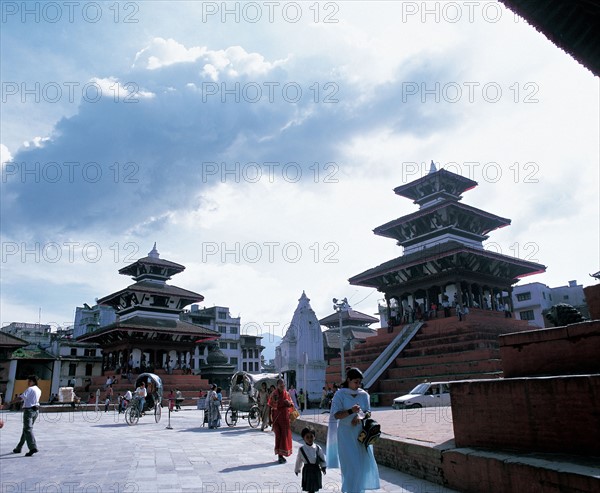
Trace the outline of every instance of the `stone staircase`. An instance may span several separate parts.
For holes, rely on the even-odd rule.
[[[447,318],[432,318],[423,324],[405,347],[392,359],[384,370],[379,369],[376,373],[380,375],[368,387],[369,392],[377,398],[381,406],[390,406],[394,398],[406,393],[419,383],[434,380],[444,381],[468,379],[496,378],[502,376],[502,368],[499,352],[498,335],[532,329],[527,322],[505,317],[503,313],[484,310],[472,309],[466,319],[460,322],[454,314]],[[374,371],[369,368],[386,350],[406,326],[398,326],[390,333],[385,329],[379,329],[378,334],[345,355],[345,366],[356,366],[368,375]],[[328,384],[339,383],[341,372],[339,359],[333,359],[327,369],[326,378]]]

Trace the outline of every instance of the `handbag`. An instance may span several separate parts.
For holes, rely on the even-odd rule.
[[[290,416],[289,414],[290,423],[293,423],[300,415],[299,411],[295,408],[290,408]]]
[[[362,421],[362,429],[359,434],[357,439],[361,443],[367,448],[368,446],[373,444],[380,438],[381,434],[381,429],[380,424],[373,419],[369,417],[365,417]]]

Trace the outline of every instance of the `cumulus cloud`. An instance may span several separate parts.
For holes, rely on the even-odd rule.
[[[244,175],[245,163],[276,163],[280,171],[290,162],[285,171],[310,186],[313,166],[341,160],[340,143],[368,131],[391,126],[407,131],[420,127],[424,136],[452,124],[451,114],[441,110],[438,118],[425,125],[421,123],[419,104],[408,103],[398,112],[397,87],[390,83],[363,107],[358,109],[352,87],[345,87],[343,79],[332,83],[319,71],[286,72],[284,63],[266,61],[262,55],[249,52],[238,46],[215,51],[185,49],[186,57],[177,42],[154,39],[153,45],[136,58],[150,60],[156,46],[165,48],[154,69],[136,72],[135,98],[131,98],[132,85],[123,82],[129,75],[93,78],[104,95],[97,100],[82,102],[76,115],[58,122],[49,138],[37,139],[14,155],[15,164],[6,178],[3,212],[14,218],[6,227],[8,233],[28,231],[60,233],[79,228],[118,229],[136,234],[163,227],[177,211],[201,206],[204,192],[215,184],[224,181],[234,182],[241,188],[252,178]],[[215,69],[210,78],[224,77],[218,84],[200,75],[207,59]],[[115,91],[129,96],[114,98]],[[354,166],[359,163],[345,162],[343,166]]]
[[[0,144],[0,163],[2,166],[6,162],[8,162],[12,160],[12,156],[8,148],[8,147],[3,144]]]
[[[159,37],[155,37],[148,46],[139,51],[135,57],[134,66],[139,64],[149,70],[154,70],[177,63],[188,63],[196,61],[199,58],[207,51],[207,47],[193,47],[188,49],[184,46],[171,38],[167,39]]]

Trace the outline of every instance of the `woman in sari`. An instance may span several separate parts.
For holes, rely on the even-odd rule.
[[[294,405],[290,395],[285,389],[285,384],[282,379],[278,379],[277,384],[277,388],[272,393],[269,398],[268,404],[272,411],[272,419],[273,421],[272,428],[275,434],[275,446],[274,451],[278,456],[278,460],[279,464],[287,462],[285,458],[292,455],[292,436],[290,424],[290,411]]]
[[[369,394],[360,387],[363,377],[362,372],[356,368],[348,368],[346,378],[340,389],[335,393],[331,407],[327,441],[327,461],[328,467],[341,467],[342,483],[341,492],[346,493],[362,493],[366,490],[379,489],[380,485],[378,468],[374,457],[372,444],[367,447],[357,440],[362,427],[362,419],[363,413],[370,413],[370,401]]]
[[[207,414],[207,418],[209,429],[213,429],[218,427],[219,422],[220,418],[220,413],[218,397],[216,392],[217,386],[214,384],[212,384],[210,389],[207,394],[205,406],[205,411]]]

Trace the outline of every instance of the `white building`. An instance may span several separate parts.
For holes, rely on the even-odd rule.
[[[323,338],[321,327],[315,313],[310,306],[310,301],[303,292],[293,316],[290,326],[280,344],[276,349],[275,366],[277,371],[283,373],[288,386],[295,385],[298,390],[303,389],[307,391],[309,401],[318,402],[321,398],[322,391],[325,381],[326,362],[324,357]]]
[[[573,306],[581,312],[582,316],[589,317],[589,313],[585,299],[582,285],[578,285],[576,280],[572,280],[565,286],[560,286],[555,288],[551,288],[544,284],[537,282],[514,287],[512,294],[513,308],[515,317],[521,320],[527,320],[531,326],[540,328],[553,326],[543,316],[544,311],[559,303],[565,303]]]
[[[189,311],[181,313],[181,319],[220,332],[219,347],[228,360],[228,364],[234,365],[237,371],[247,371],[251,373],[259,373],[261,364],[261,352],[263,348],[260,343],[262,338],[259,336],[241,335],[241,317],[232,317],[228,307],[216,306],[208,308],[202,308],[194,303]]]

